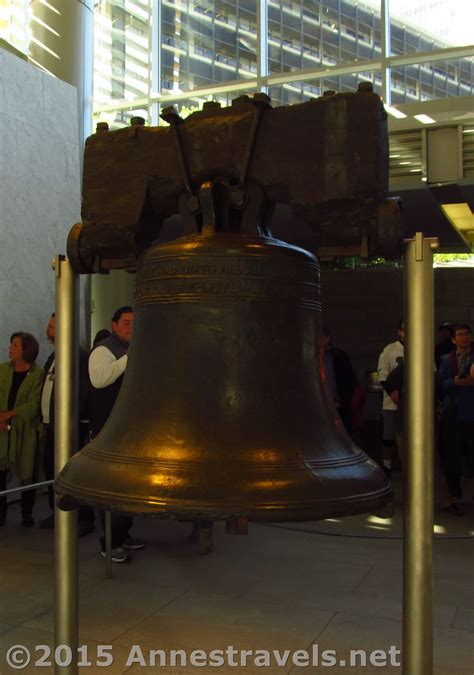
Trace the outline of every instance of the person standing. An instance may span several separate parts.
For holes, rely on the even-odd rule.
[[[452,352],[455,348],[452,339],[453,324],[444,321],[439,327],[439,341],[435,347],[435,363],[437,370],[439,370],[443,357]]]
[[[24,332],[16,332],[11,335],[9,351],[10,362],[0,364],[0,492],[6,489],[8,473],[14,466],[22,486],[34,483],[38,441],[38,428],[40,421],[40,399],[43,376],[43,371],[35,362],[40,348],[34,335]],[[31,527],[35,524],[32,514],[35,497],[35,490],[28,490],[21,493],[22,526]],[[7,497],[0,497],[0,527],[5,524],[7,513]]]
[[[93,438],[98,435],[105,424],[112,410],[120,390],[128,359],[128,350],[132,334],[133,316],[133,309],[129,306],[125,306],[116,310],[112,318],[112,334],[96,346],[91,352],[89,358],[89,374],[91,383],[90,408],[90,422],[91,434]],[[126,562],[130,559],[128,551],[142,549],[145,543],[130,536],[129,531],[133,524],[132,517],[116,514],[112,514],[112,561],[118,563]],[[105,557],[105,536],[100,538],[101,548],[101,554]],[[105,520],[105,512],[101,510],[100,514],[103,527]]]
[[[398,406],[398,391],[392,391],[389,393],[386,388],[386,382],[389,375],[397,366],[404,355],[404,322],[402,318],[398,325],[398,339],[388,344],[379,356],[378,365],[378,379],[383,388],[383,401],[382,408],[383,430],[382,439],[384,450],[390,452],[390,457],[384,457],[384,469],[390,474],[393,454],[396,447],[396,414]]]
[[[55,441],[54,428],[55,406],[55,350],[49,356],[44,367],[44,380],[41,395],[41,412],[42,418],[41,435],[43,454],[43,468],[46,481],[55,478]],[[80,449],[88,440],[89,433],[88,412],[88,395],[90,386],[87,367],[88,355],[86,351],[80,348],[79,353],[79,421],[78,429],[79,433],[78,445]],[[78,525],[78,536],[84,536],[94,530],[94,522],[95,518],[93,508],[83,505],[79,508]],[[39,528],[44,529],[54,529],[54,492],[51,484],[48,488],[48,501],[52,513],[39,522]],[[49,342],[55,346],[55,313],[52,312],[46,330],[46,335]]]
[[[442,449],[442,458],[450,495],[450,499],[444,509],[461,517],[464,513],[462,484],[463,464],[466,459],[468,463],[474,463],[474,351],[472,343],[472,335],[470,326],[466,324],[459,324],[453,327],[452,340],[455,350],[443,357],[439,372],[439,377],[441,384],[442,410],[441,414],[443,438]]]
[[[349,435],[352,433],[352,403],[357,384],[357,377],[347,353],[342,350],[333,346],[331,332],[328,327],[323,327],[321,342],[321,349],[323,362],[329,390],[331,396],[346,430]]]

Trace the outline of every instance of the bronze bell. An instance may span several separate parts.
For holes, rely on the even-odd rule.
[[[85,503],[125,513],[184,519],[226,519],[235,516],[255,521],[287,521],[312,520],[369,511],[384,505],[392,491],[383,471],[349,439],[321,380],[319,350],[321,308],[318,261],[312,254],[276,239],[251,234],[202,231],[165,244],[152,245],[140,258],[136,281],[134,331],[127,369],[116,405],[102,432],[66,464],[55,485],[62,509]]]

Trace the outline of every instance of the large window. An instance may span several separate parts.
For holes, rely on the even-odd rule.
[[[322,95],[325,90],[353,91],[361,81],[371,81],[376,91],[395,104],[472,94],[474,75],[473,64],[474,50],[459,58],[452,54],[452,47],[466,43],[474,7],[472,0],[459,0],[455,3],[442,0],[391,0],[390,32],[382,32],[383,3],[378,0],[325,0],[278,0],[142,0],[101,0],[96,2],[96,113],[115,117],[115,124],[124,124],[137,107],[145,108],[144,116],[157,123],[160,104],[175,103],[186,113],[210,98],[224,102],[242,93],[264,89],[269,92],[274,106],[296,103]],[[418,63],[417,56],[420,52],[434,54],[430,62]],[[117,101],[119,114],[110,112],[110,103]],[[267,6],[267,17],[259,17],[258,9]],[[445,48],[451,48],[446,58],[441,60]],[[406,63],[406,55],[414,55],[411,63]],[[397,65],[397,56],[403,56],[405,61]]]
[[[356,89],[359,82],[369,79],[388,104],[402,104],[454,96],[472,96],[474,73],[472,27],[474,23],[474,0],[464,0],[330,0],[95,0],[95,63],[94,104],[96,117],[117,125],[127,124],[131,115],[139,114],[154,124],[158,123],[160,106],[175,103],[183,109],[191,109],[210,98],[224,102],[249,91],[267,90],[275,104],[288,104],[308,100],[330,89],[337,92]],[[26,50],[29,0],[0,0],[0,36],[19,49]],[[384,9],[390,9],[389,21],[383,21]]]
[[[474,2],[470,0],[390,0],[390,4],[392,27],[392,50],[396,53],[436,50],[445,47],[468,45],[473,43],[474,9]]]
[[[19,51],[26,53],[28,49],[28,14],[26,0],[0,0],[0,39],[2,39]]]
[[[151,30],[152,19],[151,0],[101,0],[96,3],[94,29],[94,97],[96,105],[107,105],[116,99],[130,101],[149,96],[151,87],[151,57],[152,53]]]
[[[391,81],[392,103],[408,103],[418,101],[425,101],[455,96],[469,96],[473,94],[474,57],[457,60],[452,60],[428,62],[406,66],[399,66],[391,70]]]
[[[257,72],[256,54],[257,19],[256,14],[256,0],[249,0],[237,3],[226,0],[163,0],[161,7],[161,24],[162,28],[161,49],[161,74],[162,90],[168,92],[190,90],[207,87],[213,84],[244,78],[254,78]]]

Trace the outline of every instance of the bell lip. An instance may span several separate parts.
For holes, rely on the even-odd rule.
[[[91,505],[102,509],[135,515],[152,516],[159,518],[192,520],[205,518],[213,520],[226,520],[232,516],[244,517],[255,522],[265,522],[308,521],[367,512],[380,508],[390,501],[392,493],[391,484],[382,469],[359,448],[353,446],[353,455],[345,458],[346,470],[359,465],[362,471],[356,484],[352,483],[353,477],[347,475],[345,486],[337,490],[331,488],[342,466],[339,460],[316,470],[307,464],[300,478],[301,482],[295,481],[303,491],[292,489],[288,492],[277,490],[271,495],[250,489],[240,493],[233,493],[220,487],[209,494],[196,486],[191,490],[170,492],[165,489],[159,490],[151,489],[146,480],[146,471],[139,472],[144,480],[136,484],[136,496],[130,493],[128,482],[124,478],[128,473],[128,468],[115,464],[116,477],[103,473],[102,468],[88,446],[71,458],[55,480],[54,489],[58,496],[58,507],[68,510],[71,503]],[[88,466],[88,471],[84,474],[84,461]],[[84,475],[90,476],[89,482]],[[93,470],[91,475],[91,459]]]
[[[88,505],[118,513],[135,516],[152,517],[161,519],[190,521],[202,519],[220,521],[227,520],[232,517],[244,517],[250,522],[300,522],[320,520],[331,517],[340,517],[365,513],[378,509],[390,502],[394,496],[390,482],[376,491],[335,498],[319,499],[298,504],[292,503],[252,505],[246,506],[220,502],[218,504],[202,503],[198,508],[194,501],[192,506],[186,506],[182,501],[170,500],[160,503],[156,500],[150,503],[139,499],[132,501],[129,495],[112,495],[102,494],[72,485],[58,477],[54,484],[58,507],[64,510],[70,510],[71,504]]]
[[[303,464],[312,473],[321,470],[329,469],[346,468],[360,464],[375,463],[367,454],[365,451],[354,445],[351,449],[351,455],[338,457],[322,458],[303,458],[305,459],[278,463],[278,468],[288,470],[301,468]],[[151,460],[144,458],[121,454],[120,457],[120,464],[131,468],[139,465],[148,468],[170,467],[170,460],[155,458]],[[91,442],[84,446],[80,452],[81,456],[86,456],[90,460],[102,462],[106,461],[113,462],[117,457],[113,451],[104,449]],[[268,465],[262,462],[260,465],[254,462],[239,460],[238,465],[240,470],[260,468],[264,470],[268,469]],[[196,462],[195,467],[199,466]]]

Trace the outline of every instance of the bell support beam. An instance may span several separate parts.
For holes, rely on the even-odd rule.
[[[405,500],[403,582],[403,675],[432,675],[433,669],[433,481],[434,441],[434,290],[433,251],[437,246],[437,239],[424,238],[419,231],[414,239],[407,242],[405,257],[405,327],[406,345],[405,368],[405,435],[407,446],[407,466],[405,474]]]
[[[388,146],[387,115],[380,99],[367,84],[356,92],[328,95],[306,103],[272,109],[269,98],[264,93],[238,97],[226,109],[212,101],[206,102],[201,110],[182,120],[173,108],[164,109],[162,116],[172,128],[138,126],[110,131],[102,126],[87,139],[84,158],[82,221],[71,228],[67,248],[68,257],[76,271],[83,274],[117,268],[133,268],[138,256],[157,239],[165,219],[180,212],[183,195],[195,205],[200,185],[225,176],[234,187],[238,184],[243,192],[247,182],[260,185],[267,203],[289,204],[296,215],[306,221],[315,234],[317,246],[358,246],[366,238],[370,255],[398,256],[401,235],[398,200],[388,197]]]
[[[79,322],[78,277],[65,257],[58,255],[54,262],[56,277],[56,319],[57,333],[56,337],[55,430],[55,477],[59,473],[69,459],[78,449],[78,328]],[[78,617],[78,510],[62,511],[55,504],[55,646],[65,645],[70,648],[72,657],[70,665],[55,665],[56,675],[77,675]]]

